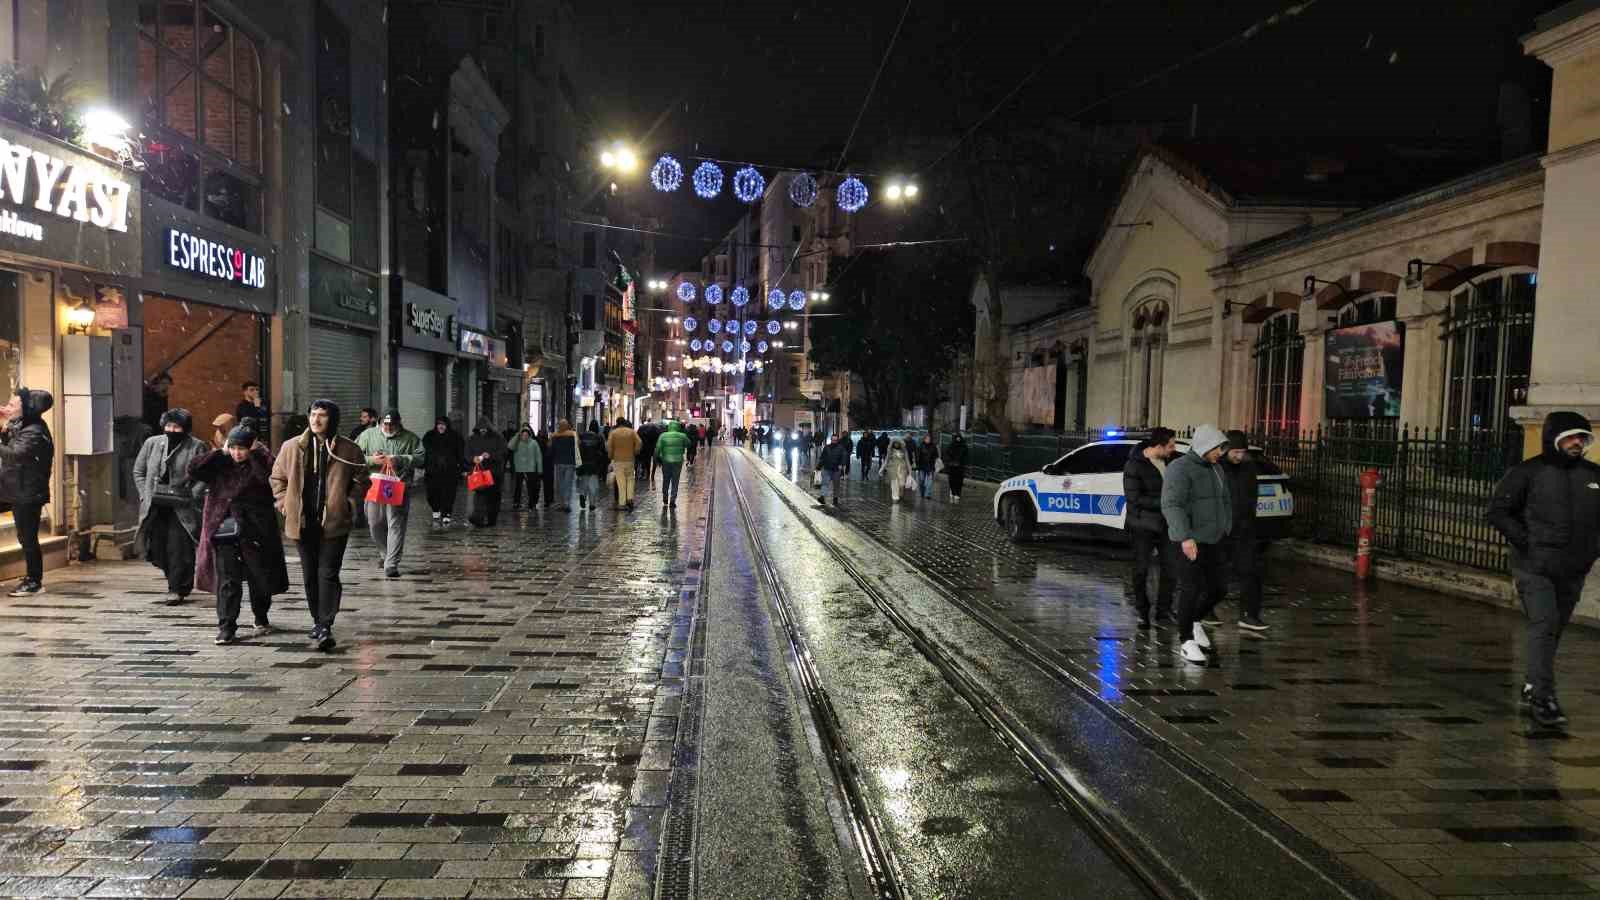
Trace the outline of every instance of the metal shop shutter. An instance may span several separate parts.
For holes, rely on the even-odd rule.
[[[313,325],[310,330],[310,367],[309,380],[311,399],[327,398],[337,403],[341,411],[340,431],[347,435],[359,420],[359,409],[373,403],[372,380],[372,338],[367,334],[350,330]]]
[[[420,436],[432,428],[437,414],[437,386],[435,357],[431,354],[408,350],[400,350],[397,355],[397,381],[398,393],[396,405],[401,414],[407,429]]]

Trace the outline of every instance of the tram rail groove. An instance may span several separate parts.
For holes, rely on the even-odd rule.
[[[1047,648],[1042,648],[988,611],[959,597],[958,589],[936,574],[924,572],[918,564],[879,535],[865,528],[855,528],[877,547],[919,573],[934,592],[1019,653],[1032,667],[1072,690],[1147,748],[1202,786],[1213,796],[1244,818],[1277,845],[1300,860],[1345,898],[1389,896],[1332,854],[1295,832],[1292,827],[1226,782],[1218,782],[1202,763],[1168,742],[1142,722],[1100,697],[1097,692],[1063,665]],[[755,467],[765,483],[857,580],[863,576],[845,559],[833,540],[822,534],[781,488],[766,464]],[[925,527],[995,557],[1004,557],[1001,553],[934,523],[919,522],[917,527]],[[1106,814],[1092,811],[1085,813],[1110,828],[1128,833],[1131,844],[1145,846],[1145,842]],[[1353,890],[1349,882],[1341,882],[1335,875],[1349,875],[1371,890]],[[1186,881],[1174,869],[1169,877],[1176,883]],[[1189,893],[1170,896],[1199,896],[1191,888]]]
[[[828,765],[843,796],[849,824],[874,896],[880,900],[906,900],[900,865],[886,837],[882,818],[873,807],[865,783],[865,777],[851,755],[840,721],[799,625],[794,606],[785,589],[751,515],[748,501],[733,469],[732,456],[725,456],[729,478],[737,503],[741,521],[750,540],[761,578],[773,597],[775,610],[788,642],[795,671],[800,678],[802,691],[824,743]]]
[[[1179,874],[1158,861],[1162,859],[1134,835],[1126,833],[1117,823],[1105,821],[1063,774],[1045,760],[1042,751],[1006,707],[912,622],[849,560],[832,539],[821,533],[795,503],[770,483],[760,466],[752,466],[777,497],[799,520],[885,618],[908,639],[917,650],[977,714],[1021,763],[1118,863],[1122,865],[1151,896],[1165,900],[1193,900],[1198,897]],[[771,561],[755,530],[749,511],[749,501],[730,466],[730,473],[742,516],[776,595],[789,603]],[[787,609],[782,613],[788,628],[793,618]],[[803,646],[803,635],[795,634]]]

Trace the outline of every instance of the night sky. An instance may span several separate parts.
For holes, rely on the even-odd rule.
[[[848,153],[847,166],[902,172],[928,165],[933,154],[886,154],[884,147],[921,136],[941,138],[961,133],[1038,65],[1043,69],[999,114],[1027,119],[1059,116],[1084,122],[1153,124],[1172,135],[1187,135],[1192,120],[1201,138],[1327,137],[1341,141],[1396,138],[1500,147],[1497,114],[1506,82],[1526,96],[1533,122],[1545,118],[1549,79],[1543,65],[1522,55],[1518,39],[1532,29],[1533,17],[1560,4],[1545,0],[1316,0],[1302,12],[1129,93],[1127,87],[1290,7],[1284,0],[1080,0],[1042,13],[1036,4],[968,0],[915,0]],[[636,141],[648,162],[661,152],[711,155],[768,164],[833,165],[905,5],[899,0],[745,3],[717,0],[692,4],[627,1],[579,6],[587,64],[577,78],[599,135]],[[740,214],[737,204],[707,204],[682,191],[650,200],[648,208],[670,231],[717,236]],[[680,245],[662,248],[676,265],[692,266],[697,250]]]

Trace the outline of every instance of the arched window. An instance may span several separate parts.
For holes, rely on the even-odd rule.
[[[1298,330],[1298,313],[1284,310],[1263,321],[1252,352],[1256,367],[1254,431],[1260,435],[1296,434],[1300,425],[1301,383],[1305,341]]]
[[[261,171],[261,63],[254,41],[199,0],[158,0],[139,4],[138,90],[144,107],[144,187],[167,200],[241,228],[260,231]]]
[[[1134,313],[1132,324],[1131,357],[1132,406],[1129,412],[1129,423],[1139,426],[1149,426],[1159,421],[1161,413],[1161,394],[1164,354],[1169,309],[1165,301],[1152,301],[1140,306]]]
[[[1373,294],[1345,304],[1338,312],[1336,327],[1341,328],[1392,320],[1396,318],[1396,297],[1391,294]]]
[[[1531,363],[1537,273],[1527,270],[1509,270],[1463,285],[1452,296],[1444,334],[1446,386],[1444,427],[1458,433],[1483,432],[1501,433],[1510,426],[1509,408],[1526,403]]]

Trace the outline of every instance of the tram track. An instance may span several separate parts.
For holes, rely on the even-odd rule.
[[[940,647],[867,577],[831,538],[819,531],[794,502],[769,482],[764,471],[743,454],[726,455],[739,514],[760,565],[763,580],[771,592],[782,623],[805,673],[805,692],[820,725],[825,725],[836,775],[850,797],[864,856],[877,861],[869,864],[885,897],[906,896],[899,864],[860,768],[851,760],[849,746],[798,622],[797,608],[755,523],[751,502],[734,467],[739,464],[753,471],[817,542],[848,580],[938,674],[1053,800],[1129,878],[1147,896],[1158,898],[1188,898],[1197,896],[1138,841],[1113,822],[1107,821],[1066,775],[1048,761],[1046,753],[1000,699],[980,683],[961,662]]]

